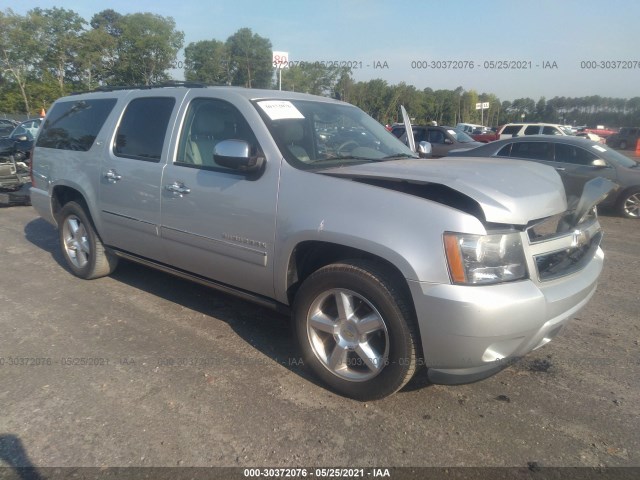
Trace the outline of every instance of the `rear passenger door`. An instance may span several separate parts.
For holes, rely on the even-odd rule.
[[[160,200],[162,171],[168,155],[168,139],[178,102],[174,96],[156,96],[139,96],[128,103],[120,119],[111,144],[100,167],[100,213],[103,227],[102,236],[105,244],[152,259],[159,261],[165,260],[159,235],[160,215]]]
[[[264,155],[252,126],[258,124],[266,131],[257,113],[250,104],[235,105],[223,99],[198,97],[198,92],[194,89],[183,109],[181,126],[173,160],[167,165],[163,177],[161,196],[161,233],[168,256],[168,263],[184,270],[230,285],[268,296],[273,296],[273,261],[279,164],[280,158],[267,159],[265,168],[261,175],[247,174],[215,163],[213,153],[215,146],[222,140],[241,140],[249,143],[252,153]]]

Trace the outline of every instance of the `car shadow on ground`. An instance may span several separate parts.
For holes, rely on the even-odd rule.
[[[115,280],[186,308],[224,322],[243,340],[277,364],[281,365],[302,378],[322,388],[327,388],[305,369],[293,341],[289,316],[192,282],[131,262],[121,260],[116,270],[110,277]],[[26,225],[24,231],[27,240],[48,253],[71,276],[60,249],[57,230],[43,219],[36,219]],[[417,390],[429,384],[423,368],[403,390],[408,391]]]
[[[39,480],[44,478],[34,466],[28,456],[22,442],[18,436],[10,434],[2,434],[0,437],[0,465],[4,466],[0,468],[0,477],[8,478],[3,475],[8,474],[10,478],[18,478],[21,480]],[[16,475],[15,477],[11,476],[8,471],[2,471],[8,468],[13,470]]]

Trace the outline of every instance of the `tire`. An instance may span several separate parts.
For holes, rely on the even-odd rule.
[[[63,256],[68,266],[74,275],[84,279],[93,279],[109,275],[117,266],[118,258],[106,251],[100,239],[90,218],[81,204],[72,201],[65,204],[59,215],[59,237]]]
[[[623,217],[635,219],[640,219],[640,188],[635,188],[625,192],[622,194],[618,203],[618,211]]]
[[[293,318],[294,332],[304,365],[334,391],[342,395],[361,401],[376,400],[392,394],[404,386],[411,378],[416,370],[420,348],[417,324],[409,293],[404,284],[404,279],[374,261],[353,260],[326,266],[316,271],[305,280],[296,295],[293,308]]]
[[[619,143],[619,148],[623,150],[626,150],[628,145],[626,140],[621,140]]]

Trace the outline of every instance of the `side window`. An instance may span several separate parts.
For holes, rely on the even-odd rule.
[[[556,127],[546,126],[543,128],[542,134],[549,135],[562,135],[562,134]]]
[[[539,133],[540,127],[536,125],[537,126],[530,126],[526,127],[524,131],[524,135],[535,135]]]
[[[87,151],[91,148],[100,130],[116,103],[116,99],[96,99],[56,103],[51,111],[42,127],[42,131],[37,142],[37,146],[62,150]]]
[[[519,142],[512,145],[511,153],[511,157],[515,157],[539,160],[550,160],[549,149],[549,144],[546,142]]]
[[[420,141],[428,141],[427,138],[427,133],[425,129],[421,128],[414,128],[414,139],[417,145]]]
[[[510,143],[506,145],[498,151],[497,156],[502,157],[509,157],[511,153],[511,148],[513,144]]]
[[[443,144],[445,139],[445,136],[442,131],[438,130],[429,130],[428,133],[428,138],[430,143],[435,144]]]
[[[131,101],[127,106],[119,125],[113,150],[116,156],[155,162],[159,162],[161,157],[164,142],[170,117],[176,101],[173,97],[143,97]]]
[[[598,158],[595,154],[576,146],[559,143],[555,144],[555,161],[560,162],[588,166],[592,164],[593,160]]]
[[[521,125],[509,125],[511,126],[506,126],[501,133],[501,134],[506,135],[513,135],[518,133],[521,127]]]
[[[249,145],[252,154],[259,150],[259,145],[253,132],[243,115],[231,104],[223,100],[206,98],[196,98],[190,104],[185,118],[179,143],[178,152],[175,163],[181,165],[200,168],[209,167],[220,169],[229,169],[215,163],[213,155],[215,146],[221,141],[233,139],[246,141]]]

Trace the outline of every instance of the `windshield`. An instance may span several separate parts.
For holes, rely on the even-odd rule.
[[[475,142],[475,140],[468,135],[466,133],[459,129],[449,129],[448,132],[449,133],[454,137],[455,137],[458,142],[463,143]]]
[[[261,100],[255,102],[256,108],[264,120],[275,141],[288,162],[298,168],[305,169],[335,167],[343,164],[362,163],[397,158],[418,157],[379,123],[359,109],[351,105],[307,100]]]
[[[598,144],[591,147],[600,152],[600,156],[612,162],[625,167],[630,168],[637,167],[638,163],[634,160],[610,148],[603,145]]]
[[[559,126],[560,130],[564,132],[566,135],[570,135],[571,136],[575,135],[574,131],[571,128],[563,126]]]

